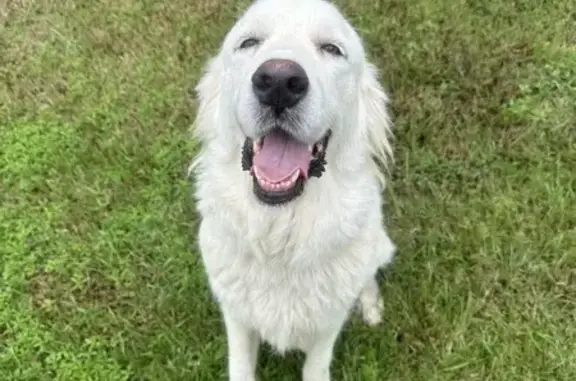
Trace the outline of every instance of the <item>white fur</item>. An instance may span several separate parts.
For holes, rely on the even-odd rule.
[[[201,149],[192,166],[196,179],[197,208],[201,216],[198,241],[211,288],[221,308],[227,332],[229,356],[229,376],[231,381],[255,381],[257,351],[261,340],[267,341],[279,351],[299,349],[308,355],[303,370],[303,381],[329,381],[333,346],[352,309],[358,302],[366,323],[377,324],[381,321],[382,302],[375,277],[377,269],[391,262],[395,249],[382,224],[381,194],[386,182],[378,166],[390,160],[390,124],[386,108],[387,96],[378,83],[375,69],[367,61],[360,37],[334,6],[323,0],[257,0],[228,33],[217,56],[211,60],[197,88],[200,104],[194,133],[201,144]],[[257,104],[250,88],[251,73],[268,58],[286,58],[296,60],[306,71],[310,80],[310,92],[298,107],[300,119],[296,130],[299,138],[312,144],[331,128],[333,133],[326,155],[326,171],[321,178],[310,178],[301,197],[281,206],[270,206],[260,203],[253,193],[251,176],[241,169],[241,147],[246,137],[258,137],[266,127],[259,124],[256,114]],[[335,42],[343,49],[346,58],[329,56],[317,48],[324,42]],[[263,40],[258,46],[245,50],[237,49],[243,38],[255,36]]]

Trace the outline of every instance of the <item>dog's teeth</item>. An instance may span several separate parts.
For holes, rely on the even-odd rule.
[[[262,138],[254,140],[253,145],[253,150],[256,155],[259,151],[260,152],[262,145]]]
[[[300,171],[298,170],[296,171],[295,172],[291,177],[290,180],[291,183],[297,182],[295,181],[298,179]]]
[[[283,191],[289,189],[294,186],[300,175],[300,170],[296,170],[291,176],[291,177],[283,181],[277,183],[271,182],[265,179],[259,171],[257,167],[253,167],[252,171],[259,184],[261,188],[267,191]]]
[[[308,148],[308,150],[309,152],[313,152],[314,145],[310,145]]]
[[[321,152],[319,153],[323,152],[323,145],[321,144],[317,144],[317,148],[318,152]]]

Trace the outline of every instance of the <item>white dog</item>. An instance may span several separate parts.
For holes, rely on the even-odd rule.
[[[194,131],[202,147],[191,168],[195,172],[197,205],[201,218],[198,240],[210,286],[221,308],[228,341],[228,371],[230,381],[255,381],[258,346],[264,340],[281,352],[298,348],[306,353],[303,381],[329,381],[334,344],[353,307],[358,304],[366,322],[372,325],[380,322],[383,305],[375,276],[379,268],[391,262],[396,250],[382,225],[381,198],[385,178],[379,169],[391,159],[390,122],[386,108],[387,96],[378,83],[375,69],[367,60],[360,37],[335,6],[323,0],[257,0],[236,23],[226,37],[217,56],[211,60],[197,88],[200,105]]]

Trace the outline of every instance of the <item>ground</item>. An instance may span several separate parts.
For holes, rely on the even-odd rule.
[[[211,298],[194,242],[196,224],[189,183],[183,174],[195,148],[188,135],[196,106],[190,94],[206,59],[217,50],[221,38],[248,1],[220,0],[10,0],[0,2],[0,372],[3,381],[160,381],[225,380],[226,343],[220,316]],[[386,196],[386,223],[401,252],[381,287],[387,304],[383,327],[367,328],[354,316],[338,343],[333,368],[335,380],[489,381],[576,380],[576,89],[576,2],[529,0],[352,0],[339,2],[364,38],[372,61],[382,68],[382,81],[392,97],[396,158]],[[265,349],[259,370],[264,381],[298,380],[302,357],[296,353],[284,360]]]

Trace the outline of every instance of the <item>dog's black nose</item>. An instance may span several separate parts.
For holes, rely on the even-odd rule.
[[[253,91],[260,102],[265,105],[273,107],[277,113],[281,112],[285,109],[295,106],[307,93],[309,86],[309,81],[306,73],[302,66],[295,62],[290,60],[278,59],[272,59],[262,63],[252,76]]]

